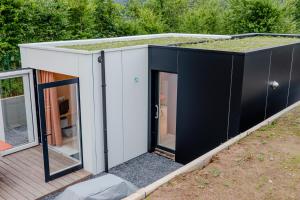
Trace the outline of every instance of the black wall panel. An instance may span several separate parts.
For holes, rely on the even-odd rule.
[[[237,135],[249,129],[262,121],[266,118],[282,110],[288,105],[300,100],[300,44],[296,44],[250,52],[243,54],[226,52],[169,47],[149,46],[149,67],[150,81],[152,75],[160,71],[174,73],[178,73],[176,146],[175,155],[176,161],[184,164],[191,161],[216,147],[228,139]],[[269,86],[269,82],[276,80],[280,85],[275,91]],[[156,98],[155,97],[151,99],[152,104]],[[150,85],[150,89],[157,86]],[[154,111],[150,111],[153,116]],[[154,130],[153,135],[158,130]],[[291,63],[293,67],[291,71]]]
[[[232,56],[228,54],[211,53],[185,49],[179,50],[178,63],[178,86],[176,142],[176,161],[184,164],[198,157],[224,142],[227,136],[227,127],[229,103],[230,87],[232,60]]]
[[[288,105],[291,105],[296,102],[300,100],[300,44],[296,44],[298,45],[294,45],[293,59],[292,68],[291,78],[289,94]]]
[[[257,124],[264,120],[265,115],[265,111],[267,92],[267,85],[269,72],[270,58],[271,53],[268,49],[263,51],[259,51],[255,52],[247,53],[245,57],[244,72],[243,81],[242,104],[242,109],[240,127],[240,132],[247,130]]]
[[[152,70],[156,70],[174,73],[177,73],[177,50],[176,48],[162,47],[154,47],[150,46],[149,49],[149,66]]]
[[[244,55],[234,55],[233,60],[234,64],[233,66],[232,81],[231,94],[230,113],[229,128],[228,135],[228,139],[232,138],[240,133],[240,126],[241,104],[242,87],[243,75],[244,67],[243,69],[244,63]]]
[[[285,46],[272,49],[272,57],[269,82],[273,81],[277,81],[279,83],[279,87],[275,89],[270,88],[269,86],[268,93],[267,110],[266,117],[269,117],[284,109],[287,105],[287,100],[289,84],[291,64],[293,45],[288,45],[290,46]]]

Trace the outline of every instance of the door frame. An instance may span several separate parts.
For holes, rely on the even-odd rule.
[[[4,156],[10,154],[33,147],[39,145],[39,132],[37,120],[37,112],[36,95],[35,97],[36,92],[35,88],[36,84],[35,79],[34,70],[30,68],[21,68],[21,69],[6,71],[0,73],[0,79],[22,77],[27,77],[22,81],[26,81],[22,83],[27,85],[29,86],[23,87],[24,91],[25,106],[26,112],[26,119],[31,117],[32,124],[32,128],[34,141],[26,144],[21,145],[5,151],[1,152],[1,156]],[[3,120],[2,115],[2,107],[0,104],[0,117],[1,125],[4,127],[3,123],[2,125]]]
[[[44,173],[45,177],[45,181],[48,182],[55,179],[83,168],[83,157],[82,136],[81,114],[80,99],[80,89],[79,78],[75,78],[71,79],[40,84],[38,84],[38,95],[40,119],[41,141],[43,148]],[[80,145],[79,144],[80,152],[80,157],[81,161],[80,163],[66,168],[56,172],[52,175],[50,171],[49,160],[49,152],[47,142],[48,140],[46,134],[46,124],[44,98],[44,89],[45,89],[62,86],[66,85],[70,85],[71,84],[75,84],[77,85],[77,89],[78,97],[77,95],[78,111],[78,120],[79,130],[78,128],[79,133]]]
[[[174,150],[160,145],[158,144],[159,132],[159,114],[160,110],[159,106],[160,102],[159,97],[160,88],[159,90],[160,85],[159,83],[160,79],[159,76],[160,72],[179,75],[178,74],[178,73],[171,72],[159,70],[150,70],[149,76],[150,74],[149,83],[150,84],[149,91],[149,106],[150,104],[149,113],[149,117],[150,117],[149,121],[150,125],[149,124],[150,129],[150,133],[149,140],[150,140],[149,145],[150,143],[149,151],[152,152],[157,148],[170,153],[175,154],[176,150],[176,141],[175,144],[175,148]],[[158,105],[158,111],[155,109]],[[177,132],[176,130],[175,137],[176,139]],[[177,83],[177,90],[178,88],[178,81]],[[158,113],[158,118],[156,117],[157,115]],[[176,122],[174,123],[177,123],[177,119]]]

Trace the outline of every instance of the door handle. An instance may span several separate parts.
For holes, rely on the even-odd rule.
[[[159,106],[157,105],[155,105],[156,110],[155,119],[158,119],[159,117]]]
[[[269,81],[269,86],[274,90],[278,88],[279,87],[279,83],[276,81],[271,81],[270,83]]]

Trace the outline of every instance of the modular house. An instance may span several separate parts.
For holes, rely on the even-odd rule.
[[[174,155],[175,161],[184,164],[191,161],[219,145],[299,100],[300,96],[300,40],[298,35],[278,35],[252,34],[231,36],[169,33],[162,34],[101,39],[20,44],[22,70],[1,73],[1,81],[21,83],[23,92],[18,98],[1,100],[3,136],[2,140],[12,146],[3,155],[8,154],[42,144],[44,159],[45,180],[48,181],[82,168],[94,174],[102,172],[147,152],[158,150]],[[57,165],[56,154],[64,155],[64,165]],[[21,133],[22,137],[15,137]]]

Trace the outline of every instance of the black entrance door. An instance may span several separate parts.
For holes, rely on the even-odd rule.
[[[177,74],[173,73],[161,72],[153,72],[152,91],[152,137],[152,148],[158,148],[175,154],[176,134],[176,125],[177,103]]]
[[[72,79],[47,83],[41,84],[38,85],[41,130],[44,160],[45,180],[47,182],[79,169],[83,167],[82,153],[81,134],[80,108],[79,93],[79,79],[77,78]]]

